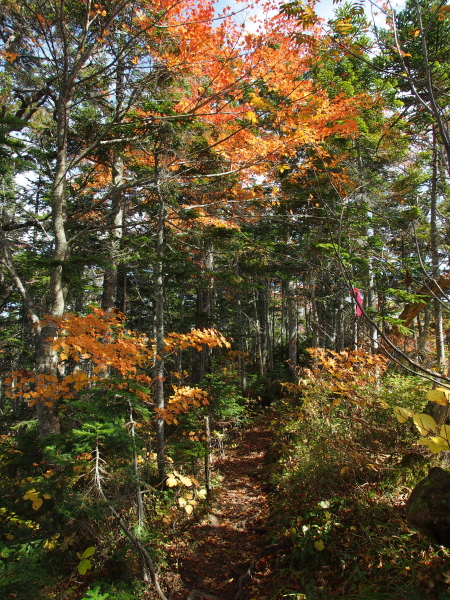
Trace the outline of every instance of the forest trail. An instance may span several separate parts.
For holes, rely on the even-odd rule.
[[[227,448],[224,458],[217,458],[212,469],[223,477],[221,490],[210,511],[205,518],[189,530],[189,538],[183,551],[178,554],[178,573],[170,596],[172,600],[248,600],[252,598],[264,599],[268,594],[271,572],[267,558],[262,551],[268,544],[266,522],[269,503],[265,479],[264,457],[274,433],[268,428],[272,416],[266,413],[265,417],[258,419],[257,423],[241,431],[234,448]]]

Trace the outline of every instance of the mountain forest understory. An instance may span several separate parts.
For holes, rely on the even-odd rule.
[[[306,0],[220,3],[198,0],[2,0],[0,32],[0,598],[54,600],[450,600],[450,356],[450,59],[450,7],[445,0],[406,0],[401,6],[337,0],[332,18],[320,18],[315,4]]]

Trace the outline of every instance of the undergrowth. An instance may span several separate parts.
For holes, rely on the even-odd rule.
[[[328,600],[344,598],[348,600],[442,600],[450,598],[450,551],[432,543],[408,526],[405,515],[405,503],[412,489],[439,460],[416,444],[417,433],[411,424],[397,422],[387,405],[423,410],[426,384],[418,378],[388,374],[360,383],[354,394],[350,380],[336,395],[335,378],[317,370],[306,374],[297,387],[288,385],[288,395],[278,404],[279,420],[272,425],[277,431],[267,459],[273,493],[271,520],[275,539],[284,542],[277,556],[272,600]]]

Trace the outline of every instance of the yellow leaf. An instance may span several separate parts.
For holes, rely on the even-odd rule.
[[[194,509],[192,505],[188,504],[184,507],[186,512],[189,515],[191,515]]]
[[[258,119],[256,115],[253,111],[247,111],[244,116],[247,120],[254,124],[258,123]]]
[[[450,426],[448,425],[442,425],[439,433],[440,437],[450,446]]]
[[[448,448],[447,446],[443,447],[440,443],[436,443],[436,440],[441,441],[440,438],[426,438],[422,437],[416,442],[420,445],[424,445],[429,447],[427,448],[432,452],[436,454],[437,454],[444,450]]]
[[[414,33],[414,37],[418,37],[419,34],[420,36],[420,29],[418,29],[413,32]]]
[[[41,507],[43,503],[43,499],[39,497],[32,502],[32,506],[33,510],[37,510]]]
[[[47,499],[47,500],[52,498],[52,496],[46,493],[41,496],[45,499]]]
[[[173,487],[178,485],[178,480],[173,477],[169,476],[166,481],[166,485],[169,487]]]
[[[404,57],[411,57],[413,56],[409,53],[405,52],[401,50],[400,53],[401,51],[401,56]]]
[[[62,361],[66,360],[70,357],[69,356],[67,353],[63,352],[59,355],[59,359]]]
[[[192,482],[190,479],[190,478],[184,476],[180,476],[180,479],[183,485],[184,485],[187,487],[188,487],[192,486]]]
[[[185,507],[187,504],[187,502],[185,498],[181,497],[178,500],[179,506],[181,507]]]
[[[346,466],[340,469],[340,474],[344,474],[348,471],[350,467]]]
[[[36,492],[34,488],[33,488],[29,490],[28,490],[23,497],[24,500],[29,500],[33,501],[37,499],[39,496],[39,492]]]
[[[325,546],[322,540],[317,540],[319,541],[314,542],[314,546],[316,550],[320,551],[324,550]]]
[[[197,497],[201,499],[205,499],[207,495],[207,493],[206,489],[200,489],[197,493]]]
[[[449,445],[447,440],[442,438],[441,436],[431,436],[430,439],[432,443],[441,448],[441,450],[449,450]]]
[[[436,388],[436,389],[428,391],[426,395],[427,399],[428,400],[444,406],[446,406],[448,403],[450,392],[450,390],[443,388]]]
[[[430,416],[424,413],[415,413],[413,416],[413,420],[420,434],[424,436],[435,432],[437,428],[437,425],[434,419]]]
[[[14,535],[7,533],[9,534],[5,534],[5,538],[8,540],[10,540],[10,541],[14,539]]]
[[[394,407],[394,413],[397,419],[400,423],[403,423],[407,421],[409,417],[413,415],[413,411],[399,407]]]

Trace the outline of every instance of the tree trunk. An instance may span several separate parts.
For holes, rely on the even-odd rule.
[[[237,343],[239,355],[238,356],[238,363],[240,383],[240,387],[243,394],[245,393],[247,388],[246,375],[246,371],[245,350],[244,341],[243,320],[242,316],[241,293],[240,288],[237,291],[236,305],[237,321]],[[238,271],[238,267],[236,266],[235,272],[237,280],[239,276]]]
[[[431,252],[432,274],[433,279],[437,280],[440,274],[439,251],[438,212],[437,206],[438,202],[438,164],[436,133],[433,127],[432,138],[433,153],[432,162],[432,176],[430,194],[430,246]],[[445,348],[443,324],[442,310],[442,306],[438,298],[434,298],[433,303],[435,325],[436,367],[437,371],[441,373],[445,372],[446,366]]]
[[[54,236],[53,264],[50,270],[50,316],[58,318],[64,314],[67,289],[67,283],[64,279],[63,268],[64,263],[68,257],[68,244],[66,234],[67,209],[66,202],[67,146],[71,100],[69,93],[58,101],[56,109],[57,131],[57,150],[55,174],[52,195],[52,225]],[[36,351],[36,371],[38,378],[42,375],[58,376],[57,369],[58,357],[52,345],[57,333],[57,329],[54,324],[48,323],[43,326],[41,333],[38,337]],[[42,439],[49,435],[60,433],[60,423],[56,403],[58,399],[42,398],[37,402],[37,409],[40,437]]]
[[[121,190],[115,193],[112,198],[111,214],[109,221],[110,227],[108,245],[108,263],[105,269],[104,275],[102,300],[101,304],[103,309],[109,311],[113,309],[116,304],[118,276],[119,255],[122,235],[123,235],[124,211],[124,192]],[[123,109],[124,95],[124,67],[123,60],[119,59],[116,74],[116,113],[120,115]],[[115,151],[113,159],[112,170],[112,182],[114,187],[119,187],[123,182],[124,169],[123,160],[119,153]]]
[[[288,330],[288,364],[290,371],[294,374],[296,373],[297,363],[297,316],[295,290],[295,284],[291,279],[287,284],[286,288],[287,296]]]
[[[155,402],[156,408],[162,410],[165,408],[164,388],[164,368],[165,364],[164,357],[164,287],[163,266],[165,235],[166,207],[162,191],[160,187],[159,175],[157,173],[157,185],[159,205],[158,208],[158,219],[156,237],[156,258],[154,270],[155,321],[155,336],[156,352],[154,369],[155,389]],[[165,455],[165,443],[164,418],[158,417],[156,424],[156,448],[158,471],[158,478],[161,483],[165,481],[166,474]]]
[[[196,317],[196,328],[201,329],[211,327],[212,300],[213,288],[214,284],[212,274],[214,267],[214,258],[212,242],[207,242],[204,253],[204,261],[206,272],[206,281],[197,288]],[[200,383],[204,380],[206,374],[211,372],[211,350],[207,345],[203,345],[202,351],[194,351],[192,363],[191,380],[192,385]]]

